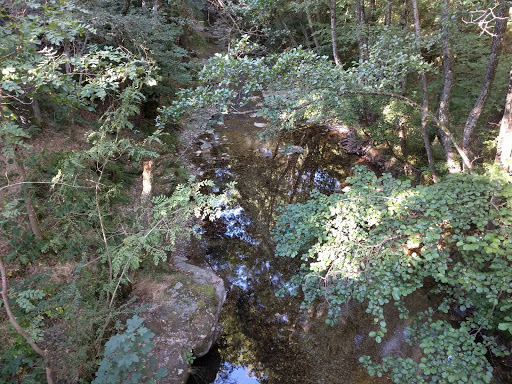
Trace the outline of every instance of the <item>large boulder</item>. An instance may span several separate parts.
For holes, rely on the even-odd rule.
[[[219,317],[226,295],[223,280],[212,272],[187,263],[186,259],[177,257],[174,261],[174,265],[180,271],[165,275],[160,274],[140,278],[134,288],[134,293],[147,308],[140,316],[145,319],[145,326],[153,331],[156,335],[151,341],[156,345],[151,354],[156,358],[158,368],[164,368],[168,374],[160,383],[165,384],[184,384],[189,377],[190,360],[185,357],[191,353],[198,358],[207,353],[220,334]]]

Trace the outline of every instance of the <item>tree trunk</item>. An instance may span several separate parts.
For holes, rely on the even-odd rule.
[[[364,36],[364,32],[365,20],[364,13],[362,5],[361,0],[355,0],[354,4],[356,28],[356,37],[358,46],[359,60],[360,65],[365,61],[367,56],[366,53],[366,39]]]
[[[426,76],[424,71],[420,72],[420,77],[422,88],[423,98],[421,116],[421,130],[427,156],[429,167],[435,181],[437,179],[432,152],[427,130],[428,116],[429,107],[428,102],[428,92],[427,81]],[[419,40],[421,38],[420,27],[419,14],[416,0],[411,0],[411,5],[412,3],[414,21],[416,38]],[[419,46],[418,49],[419,52]]]
[[[152,170],[153,160],[150,160],[143,163],[143,187],[141,196],[142,219],[145,224],[149,226],[151,214],[150,216],[152,193]]]
[[[124,0],[124,5],[121,11],[121,13],[124,17],[128,12],[131,4],[131,0]]]
[[[337,47],[336,26],[336,0],[330,0],[329,4],[330,16],[330,22],[331,36],[332,44],[333,58],[336,65],[340,65],[341,62],[338,53]]]
[[[407,136],[406,132],[404,128],[404,124],[400,123],[398,125],[399,140],[400,148],[403,158],[407,160],[408,159],[407,140]]]
[[[276,12],[276,15],[278,20],[283,27],[287,32],[290,39],[291,44],[295,47],[296,47],[299,45],[293,36],[293,33],[288,26],[284,20],[281,16],[279,12]]]
[[[443,67],[443,76],[444,80],[437,115],[439,120],[445,127],[449,128],[449,109],[452,93],[454,81],[453,64],[453,59],[450,42],[451,35],[448,26],[448,19],[450,3],[450,0],[444,0],[442,11],[443,26],[442,35]],[[457,173],[461,171],[460,167],[455,160],[455,155],[450,141],[446,135],[442,130],[439,130],[439,136],[443,146],[448,167],[450,173]]]
[[[390,26],[391,24],[392,6],[392,0],[387,0],[386,12],[385,17],[385,24],[386,26]]]
[[[68,131],[71,141],[75,141],[75,128],[74,111],[74,107],[71,102],[67,104],[68,112],[68,120],[69,126]],[[70,43],[69,39],[64,39],[64,55],[69,59],[71,56],[70,49]],[[65,69],[67,77],[71,76],[71,65],[68,60],[65,64]]]
[[[28,333],[20,326],[10,308],[9,299],[7,291],[7,274],[1,258],[0,259],[0,266],[1,288],[2,286],[1,296],[3,301],[3,305],[6,311],[9,320],[11,324],[18,334],[24,338],[30,346],[43,360],[45,365],[46,377],[48,384],[53,384],[51,369],[49,368],[48,359],[46,352],[41,349],[30,337]]]
[[[25,203],[25,205],[31,228],[32,231],[37,240],[42,241],[42,236],[40,226],[38,221],[37,216],[31,197],[30,187],[27,185],[22,186]],[[26,180],[26,174],[24,166],[22,161],[18,153],[18,149],[16,147],[15,152],[15,157],[14,162],[17,170],[22,180],[20,181],[25,182]]]
[[[159,14],[159,10],[160,6],[159,0],[155,0],[152,9],[153,17],[157,18]]]
[[[42,119],[39,105],[38,101],[36,97],[35,97],[31,99],[31,104],[34,117],[34,122],[36,126],[41,127],[42,125]]]
[[[407,27],[409,23],[409,11],[408,0],[403,0],[402,13],[401,11],[400,20],[400,24],[403,28],[407,28]]]
[[[70,42],[68,38],[64,39],[64,56],[68,59],[65,63],[65,72],[67,76],[69,76],[71,72],[71,65],[69,61],[69,60],[71,56],[71,52]]]
[[[500,130],[498,138],[497,151],[495,161],[501,163],[501,167],[509,172],[512,172],[512,67],[509,76],[509,83],[507,93],[504,113],[501,121]]]
[[[495,76],[498,64],[501,43],[506,29],[509,13],[509,8],[506,0],[501,0],[497,15],[499,16],[496,21],[489,60],[483,82],[478,96],[473,108],[470,112],[464,128],[463,139],[463,149],[468,155],[471,154],[471,150],[470,146],[475,129],[489,95]]]
[[[299,23],[301,28],[302,33],[303,33],[306,45],[308,49],[311,49],[311,43],[310,38],[308,34],[307,30],[304,25],[302,21],[303,17],[302,17],[303,15],[301,14],[299,19]]]
[[[363,25],[367,24],[367,19],[366,15],[365,6],[364,0],[359,0],[360,2],[360,20]]]
[[[309,27],[310,28],[312,37],[316,48],[318,49],[320,48],[320,44],[319,43],[318,38],[316,35],[310,11],[308,7],[306,7],[306,14]]]
[[[399,141],[402,154],[402,155],[406,161],[408,161],[407,138],[407,132],[405,128],[405,123],[404,119],[401,118],[398,124]],[[401,94],[404,95],[406,90],[407,84],[407,76],[404,76],[401,80]]]
[[[370,7],[369,24],[373,25],[376,21],[376,0],[370,0]]]

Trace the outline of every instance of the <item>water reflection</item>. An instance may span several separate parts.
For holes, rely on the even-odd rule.
[[[203,135],[197,145],[197,150],[207,142],[212,144],[207,150],[195,159],[204,172],[204,178],[213,180],[217,187],[212,191],[222,190],[227,182],[235,180],[240,196],[238,205],[225,209],[217,223],[204,225],[203,242],[208,266],[224,278],[230,289],[222,317],[223,333],[218,342],[218,351],[222,362],[215,378],[204,383],[344,383],[385,383],[389,380],[369,377],[358,362],[359,355],[367,354],[376,357],[399,350],[407,352],[403,337],[391,338],[388,344],[379,345],[366,336],[373,326],[373,320],[360,304],[345,307],[346,315],[334,328],[325,324],[327,308],[322,302],[307,310],[300,308],[301,297],[278,298],[274,295],[278,288],[286,287],[287,281],[299,270],[300,260],[274,257],[270,229],[276,218],[280,204],[305,201],[313,189],[326,193],[339,192],[344,186],[343,182],[350,173],[350,166],[358,159],[342,151],[338,138],[322,128],[309,129],[293,134],[284,135],[273,141],[261,142],[256,137],[258,129],[254,125],[254,119],[239,117],[227,118],[224,126],[217,127],[217,140],[212,133]],[[387,326],[391,335],[401,335],[403,324],[398,323]],[[280,151],[279,148],[298,148],[294,151]]]
[[[258,379],[253,376],[254,375],[247,367],[243,366],[239,366],[233,365],[228,362],[225,362],[219,371],[217,375],[216,379],[212,384],[255,384],[259,383]]]
[[[251,224],[251,220],[244,213],[244,209],[239,206],[235,208],[229,208],[222,211],[221,216],[221,221],[226,224],[226,228],[224,232],[224,235],[231,238],[235,238],[236,237],[252,245],[256,245],[259,243],[257,241],[251,238],[247,231],[247,227]]]

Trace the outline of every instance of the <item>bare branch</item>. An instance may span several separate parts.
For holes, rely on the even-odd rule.
[[[497,5],[488,9],[471,11],[469,20],[462,18],[462,21],[467,24],[472,24],[477,25],[481,30],[481,34],[487,34],[493,37],[495,36],[494,30],[496,25],[492,25],[495,21],[507,19],[509,17],[501,17],[497,15],[495,11],[500,5]]]

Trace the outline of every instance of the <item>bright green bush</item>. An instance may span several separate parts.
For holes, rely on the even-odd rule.
[[[137,316],[126,321],[126,328],[124,332],[111,337],[105,346],[104,358],[101,362],[93,384],[113,384],[117,383],[130,384],[152,384],[156,381],[157,382],[167,375],[163,368],[156,370],[155,366],[156,362],[154,357],[149,355],[150,351],[155,347],[151,340],[155,334],[143,326],[143,319]]]
[[[369,334],[380,344],[387,332],[384,305],[391,302],[399,309],[400,317],[407,318],[410,314],[404,303],[405,298],[424,286],[426,280],[435,282],[431,292],[443,300],[438,308],[430,309],[422,316],[414,314],[415,325],[409,328],[409,341],[422,349],[423,356],[417,367],[419,372],[413,382],[438,382],[440,377],[452,382],[488,383],[492,369],[485,356],[488,349],[496,355],[503,355],[493,336],[500,329],[505,329],[512,306],[512,276],[509,272],[512,265],[512,240],[510,236],[512,225],[512,184],[509,176],[492,172],[482,175],[450,174],[438,184],[412,187],[410,182],[394,179],[388,174],[379,177],[362,167],[355,167],[348,193],[328,196],[315,192],[307,203],[290,205],[283,209],[274,230],[278,256],[299,257],[304,261],[301,272],[279,293],[304,291],[304,306],[309,307],[319,298],[325,298],[329,304],[328,323],[332,324],[341,313],[342,305],[353,299],[365,303],[367,312],[374,316],[377,327]],[[417,363],[409,359],[387,357],[380,365],[363,358],[371,373],[390,372],[398,366],[402,370]],[[432,310],[447,312],[453,308],[465,313],[458,328],[453,328],[449,323],[432,320]],[[397,373],[392,375],[396,383],[410,382]]]

